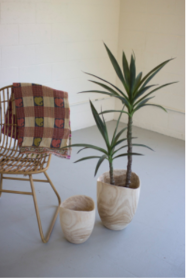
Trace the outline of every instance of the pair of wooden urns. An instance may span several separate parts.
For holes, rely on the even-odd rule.
[[[126,171],[124,170],[114,170],[114,175],[115,185],[110,185],[109,172],[104,173],[98,178],[97,183],[97,206],[100,217],[104,226],[112,230],[121,230],[125,228],[131,221],[136,211],[139,199],[140,191],[140,181],[138,176],[132,172],[130,188],[122,187],[124,181],[125,183]],[[70,242],[77,244],[85,242],[90,236],[93,230],[95,221],[95,205],[93,200],[89,197],[82,195],[77,195],[69,198],[62,203],[60,209],[60,219],[62,230],[66,239]]]

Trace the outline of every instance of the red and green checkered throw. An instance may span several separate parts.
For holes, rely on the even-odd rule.
[[[50,88],[45,86],[35,84],[23,83],[13,83],[13,95],[15,99],[16,114],[18,129],[18,141],[21,153],[52,153],[61,157],[70,158],[70,153],[71,149],[64,149],[62,148],[70,144],[71,140],[70,115],[70,111],[68,99],[68,93]]]

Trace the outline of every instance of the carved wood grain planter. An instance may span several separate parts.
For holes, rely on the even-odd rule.
[[[137,207],[139,199],[140,191],[140,181],[138,176],[134,173],[132,173],[131,180],[130,188],[121,187],[125,183],[126,174],[126,170],[114,170],[115,185],[111,185],[110,182],[109,172],[103,173],[97,180],[97,205],[99,214],[103,224],[106,227],[113,230],[121,230],[125,228],[132,220],[135,214]]]
[[[85,242],[88,239],[92,232],[94,227],[95,219],[95,205],[93,200],[89,197],[81,195],[76,195],[78,196],[73,196],[64,201],[61,205],[60,210],[60,219],[62,230],[66,239],[70,242],[73,243],[77,244]]]

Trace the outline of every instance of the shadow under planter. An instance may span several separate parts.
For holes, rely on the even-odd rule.
[[[77,244],[85,242],[88,239],[92,232],[94,227],[95,219],[95,205],[93,200],[89,197],[82,195],[77,195],[71,197],[67,199],[61,204],[60,209],[60,221],[62,229],[63,232],[65,237],[69,242]]]
[[[121,170],[117,169],[119,170],[114,170],[114,175],[115,185],[110,185],[110,179],[109,172],[103,173],[97,180],[97,205],[99,214],[103,224],[106,227],[113,230],[121,230],[125,228],[132,220],[135,214],[137,207],[139,199],[140,191],[140,181],[138,176],[133,172],[131,178],[131,183],[129,189],[123,186],[126,180],[126,170]]]

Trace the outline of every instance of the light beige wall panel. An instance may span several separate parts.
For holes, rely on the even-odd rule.
[[[38,83],[58,89],[67,91],[69,94],[70,105],[72,105],[71,114],[73,120],[72,129],[79,129],[86,126],[93,125],[88,100],[105,99],[105,100],[98,101],[100,105],[99,109],[106,104],[105,109],[114,108],[114,101],[110,102],[106,96],[102,96],[98,94],[86,94],[78,95],[77,92],[85,90],[98,89],[98,87],[88,82],[89,77],[81,71],[86,71],[102,77],[116,84],[116,77],[108,58],[103,43],[104,42],[108,45],[115,55],[117,55],[118,47],[119,22],[120,8],[120,0],[10,0],[0,0],[0,73],[4,73],[0,79],[0,87],[6,86],[8,82],[27,82]],[[105,118],[109,120],[113,118],[113,113]],[[76,106],[78,106],[78,119],[77,114]],[[8,78],[8,71],[10,74]]]
[[[54,9],[52,8],[53,6],[51,1],[49,2],[43,2],[45,1],[41,2],[40,1],[36,3],[36,22],[39,23],[52,23],[53,21],[53,17],[52,17]]]
[[[28,66],[34,64],[36,64],[35,50],[35,46],[33,45],[18,45],[14,46],[2,46],[2,66],[3,68],[12,67],[23,67]]]
[[[113,41],[117,44],[118,36],[118,26],[115,22],[115,24],[109,22],[107,23],[103,22],[101,25],[99,22],[95,21],[96,22],[90,22],[87,27],[87,25],[83,22],[72,23],[68,23],[68,29],[65,25],[59,26],[59,24],[52,24],[52,42],[67,42],[88,41],[93,41],[97,40],[102,41],[109,40],[109,39]]]
[[[19,39],[18,26],[19,25],[11,24],[4,24],[0,25],[0,39],[2,43],[0,44],[3,45],[14,45],[18,44]]]
[[[2,1],[1,6],[1,23],[26,23],[26,24],[35,22],[36,11],[35,10],[35,2],[31,1],[27,2],[28,1]]]
[[[19,76],[19,69],[14,67],[10,68],[0,68],[0,83],[6,82],[5,83],[8,85],[12,84],[12,80],[15,80],[13,79],[17,80]]]
[[[31,65],[35,65],[37,60],[36,59],[36,50],[35,45],[23,45],[22,48],[22,50],[19,56],[19,66],[22,67],[28,66]]]
[[[8,67],[19,67],[19,60],[24,49],[24,46],[20,45],[15,45],[17,46],[2,46],[2,66],[3,68]]]
[[[167,108],[169,114],[164,114],[155,108],[151,108],[145,109],[138,113],[138,116],[134,118],[134,124],[146,128],[182,139],[184,138],[185,98],[185,71],[184,67],[185,55],[185,49],[184,42],[185,38],[184,9],[184,0],[127,0],[121,0],[120,21],[118,59],[121,61],[122,50],[124,50],[129,60],[133,49],[136,56],[137,72],[142,71],[144,75],[157,65],[169,58],[175,58],[162,69],[153,80],[150,84],[162,84],[174,81],[179,81],[179,83],[163,89],[154,94],[155,95],[154,102]],[[117,100],[115,108],[120,109],[120,104]],[[126,116],[123,116],[123,121],[126,121]],[[119,80],[117,84],[121,86]],[[155,117],[151,117],[154,112]]]
[[[30,44],[28,45],[35,44],[46,44],[51,43],[51,28],[52,30],[51,24],[20,24],[19,27],[19,33],[20,39],[19,43],[22,44]]]

